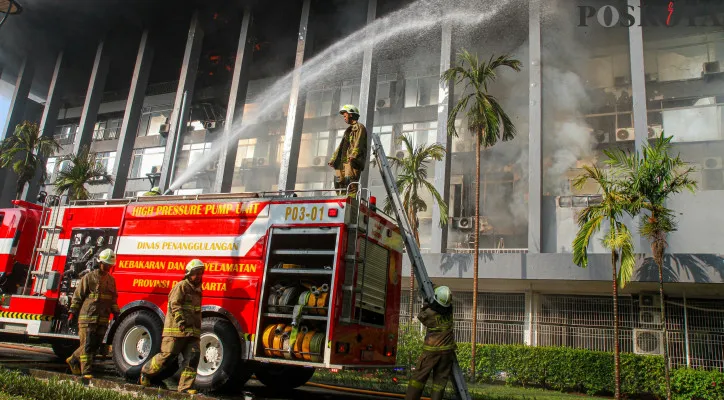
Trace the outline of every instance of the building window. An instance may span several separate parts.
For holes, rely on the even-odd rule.
[[[412,139],[412,143],[413,149],[419,146],[421,146],[435,143],[437,138],[437,121],[432,121],[430,122],[424,122],[408,124],[403,124],[402,130],[402,134],[406,135]],[[404,150],[404,145],[400,143],[397,146],[397,150]]]
[[[102,121],[97,121],[94,127],[93,138],[94,141],[110,140],[119,139],[122,122],[122,118],[115,118]]]
[[[107,174],[113,174],[113,171],[115,163],[116,156],[116,152],[102,152],[96,154],[96,159],[98,163],[103,166]]]
[[[305,113],[305,118],[311,118],[327,116],[331,115],[334,93],[334,89],[326,89],[311,91],[307,94]]]
[[[404,106],[407,108],[412,107],[419,107],[438,104],[439,88],[439,78],[435,76],[428,77],[410,78],[405,80],[405,102]]]
[[[326,160],[329,150],[329,141],[330,131],[321,131],[323,132],[309,133],[303,133],[300,149],[299,167],[320,166],[326,165]]]
[[[55,130],[54,137],[60,145],[66,145],[73,144],[76,134],[78,130],[78,123],[71,123],[57,126]]]
[[[58,162],[58,158],[56,157],[51,157],[47,159],[46,168],[46,173],[45,184],[49,184],[55,179],[56,171],[56,166]]]
[[[393,125],[385,125],[383,126],[373,127],[373,133],[379,135],[385,154],[389,156],[394,154],[390,153],[392,148],[393,130]],[[374,159],[374,155],[371,147],[368,151],[370,156],[370,160]]]
[[[133,153],[131,165],[131,173],[130,178],[146,178],[146,174],[154,172],[160,172],[166,147],[154,147],[152,148],[135,149]]]
[[[353,80],[344,81],[341,88],[340,95],[339,105],[338,109],[347,104],[352,104],[356,105],[359,101],[360,95],[360,86],[358,82]]]
[[[208,142],[209,143],[203,143],[187,144],[182,146],[178,159],[176,161],[176,165],[177,165],[175,174],[178,176],[191,165],[193,165],[203,161],[203,157],[204,153],[210,151],[212,143]],[[211,161],[207,166],[207,169],[211,169],[217,165]]]
[[[254,157],[255,152],[257,144],[257,138],[251,138],[249,139],[241,139],[238,143],[236,163],[235,167],[238,169],[250,169],[254,167],[257,162]]]
[[[160,129],[163,124],[166,124],[171,115],[172,109],[172,105],[160,105],[162,106],[149,107],[145,108],[142,114],[138,132],[138,136],[154,136],[160,134]]]

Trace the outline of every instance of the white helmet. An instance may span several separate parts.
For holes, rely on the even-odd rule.
[[[116,255],[113,250],[109,249],[105,249],[99,254],[98,259],[99,262],[110,265],[114,265],[116,262]]]
[[[444,307],[450,307],[452,303],[452,293],[450,289],[446,286],[440,286],[435,288],[434,292],[435,300],[438,304]]]
[[[339,113],[342,114],[345,112],[357,118],[361,117],[360,116],[360,112],[357,106],[355,106],[350,104],[346,104],[340,108]]]
[[[193,259],[187,263],[185,270],[185,275],[187,276],[191,274],[194,271],[198,269],[203,269],[205,268],[205,264],[201,261],[198,259]]]

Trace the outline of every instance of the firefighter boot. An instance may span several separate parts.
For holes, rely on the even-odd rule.
[[[139,381],[141,386],[147,387],[151,386],[151,381],[149,376],[144,373],[141,373]]]
[[[72,375],[81,375],[81,367],[79,361],[76,359],[72,355],[66,359],[66,362],[70,369]]]

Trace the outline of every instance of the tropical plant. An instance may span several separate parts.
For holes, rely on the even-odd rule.
[[[695,170],[689,166],[677,155],[673,158],[669,153],[673,136],[665,137],[663,132],[652,145],[646,144],[640,154],[625,154],[620,151],[612,153],[626,178],[622,182],[627,197],[631,198],[635,213],[644,212],[639,229],[640,234],[650,242],[652,255],[658,269],[659,280],[660,308],[663,330],[664,363],[667,399],[671,400],[671,387],[666,320],[664,297],[663,274],[664,253],[667,246],[666,236],[676,230],[676,220],[673,211],[664,205],[671,195],[687,190],[693,193],[697,187],[697,183],[688,176]]]
[[[55,140],[52,136],[41,136],[38,125],[31,122],[26,121],[17,125],[13,134],[4,139],[0,144],[0,168],[11,168],[17,176],[16,199],[20,199],[24,190],[26,184],[32,180],[35,176],[37,169],[41,167],[41,182],[46,178],[45,167],[40,165],[43,159],[47,159],[60,149],[60,145]]]
[[[60,195],[67,191],[69,200],[84,200],[89,199],[90,195],[86,185],[104,184],[113,183],[113,178],[107,174],[106,168],[101,164],[97,157],[96,153],[90,152],[88,148],[84,146],[78,154],[71,154],[63,158],[62,161],[68,161],[69,165],[58,172],[56,180],[52,183],[56,186],[56,193]]]
[[[584,173],[577,177],[573,183],[574,187],[581,188],[590,180],[598,185],[601,196],[600,201],[594,200],[577,215],[577,222],[579,230],[573,242],[573,259],[574,263],[584,268],[588,266],[588,250],[590,239],[606,225],[608,229],[602,240],[603,247],[611,251],[612,283],[614,330],[614,352],[615,398],[620,399],[621,390],[620,367],[620,355],[618,305],[618,289],[624,287],[631,277],[635,266],[635,258],[633,240],[630,230],[622,221],[624,214],[632,215],[630,198],[621,190],[621,183],[614,169],[605,171],[595,166],[584,166]],[[603,151],[610,158],[605,162],[614,167],[617,163],[611,152]],[[619,260],[622,267],[617,271]]]
[[[448,207],[444,200],[433,184],[428,181],[428,168],[430,161],[441,161],[447,152],[442,144],[420,145],[414,148],[411,137],[404,135],[399,138],[398,142],[404,149],[406,156],[402,158],[388,157],[391,167],[396,169],[396,185],[401,197],[403,206],[413,230],[418,247],[420,243],[418,228],[419,224],[418,213],[426,211],[428,207],[422,196],[424,192],[429,193],[440,208],[440,226],[446,225],[448,218]],[[410,318],[413,318],[414,294],[414,287],[415,279],[414,274],[411,270],[410,279],[410,302],[409,306]],[[388,197],[384,204],[383,210],[389,214],[393,214],[393,205]]]
[[[506,55],[495,58],[491,57],[487,62],[482,62],[474,55],[463,49],[458,56],[458,63],[443,73],[441,79],[442,84],[456,83],[465,83],[463,94],[448,115],[447,128],[448,134],[457,137],[455,122],[459,113],[464,113],[467,120],[467,130],[477,139],[476,158],[475,228],[474,241],[473,298],[472,327],[471,342],[476,343],[477,306],[478,284],[479,250],[480,190],[480,157],[481,147],[486,149],[495,145],[499,140],[506,141],[513,139],[516,134],[515,126],[496,98],[489,93],[488,85],[497,79],[497,71],[502,67],[507,67],[520,72],[521,62]],[[472,346],[471,375],[475,378],[475,352],[476,346]]]

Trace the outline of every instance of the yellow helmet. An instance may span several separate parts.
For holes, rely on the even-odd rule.
[[[201,261],[198,259],[193,259],[187,263],[185,270],[185,275],[187,276],[191,274],[194,271],[198,269],[203,269],[205,268],[205,264]]]
[[[434,289],[435,300],[438,304],[444,307],[450,307],[452,303],[452,293],[448,286],[440,286]]]
[[[105,249],[99,254],[98,259],[99,262],[110,265],[114,265],[116,262],[116,255],[113,250],[109,249]]]
[[[350,104],[346,104],[340,108],[339,113],[341,114],[345,112],[359,118],[360,114],[359,108],[355,106]]]

